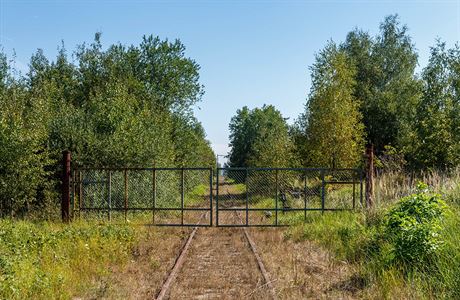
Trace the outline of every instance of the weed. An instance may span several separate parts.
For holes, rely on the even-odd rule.
[[[107,265],[111,263],[125,263],[130,255],[131,247],[135,244],[137,237],[135,231],[128,226],[99,225],[87,223],[76,223],[69,225],[65,225],[54,223],[35,223],[24,221],[0,220],[0,299],[67,299],[87,288],[93,278],[107,274]]]
[[[361,285],[366,287],[361,296],[365,298],[394,298],[405,299],[409,298],[424,299],[440,298],[455,299],[460,298],[460,252],[458,246],[460,242],[460,206],[460,171],[456,170],[448,175],[437,172],[423,174],[419,177],[429,183],[430,191],[426,185],[417,186],[415,178],[410,176],[405,177],[399,173],[379,175],[376,181],[377,208],[370,211],[340,212],[328,214],[309,212],[305,221],[302,214],[290,219],[290,224],[295,224],[286,231],[285,238],[300,242],[304,240],[311,240],[332,251],[337,259],[346,261],[354,265]]]

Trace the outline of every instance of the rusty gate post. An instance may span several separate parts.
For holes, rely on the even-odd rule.
[[[65,150],[67,151],[63,151],[63,159],[62,164],[63,162],[62,185],[62,191],[61,208],[62,222],[70,222],[70,187],[71,165],[71,155],[70,151]]]
[[[366,167],[366,185],[365,187],[366,191],[365,195],[366,203],[366,208],[373,208],[374,204],[374,152],[373,145],[371,144],[367,147],[366,152],[366,160],[367,158]]]

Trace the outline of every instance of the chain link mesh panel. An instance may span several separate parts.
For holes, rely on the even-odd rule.
[[[221,168],[219,172],[220,176],[218,184],[218,216],[217,223],[221,226],[238,226],[242,225],[257,226],[266,226],[287,224],[293,215],[306,217],[306,212],[313,210],[323,211],[330,210],[343,210],[355,208],[357,198],[361,196],[359,171],[354,169],[341,169],[337,170],[327,169],[274,168]]]
[[[167,168],[169,169],[116,169],[112,170],[98,169],[85,169],[75,171],[72,184],[74,212],[76,216],[101,220],[126,220],[144,223],[154,223],[158,225],[196,225],[199,221],[201,225],[210,224],[211,193],[212,189],[211,184],[211,169],[186,168],[182,169]]]
[[[111,220],[125,220],[162,225],[195,225],[199,223],[203,226],[212,224],[212,169],[190,168],[157,169],[83,169],[74,172],[72,192],[75,215],[102,221]],[[217,223],[222,226],[268,226],[288,224],[291,219],[306,216],[307,211],[315,210],[320,211],[354,209],[362,200],[362,175],[358,170],[350,169],[334,170],[330,169],[266,168],[223,168],[218,170],[216,187]]]

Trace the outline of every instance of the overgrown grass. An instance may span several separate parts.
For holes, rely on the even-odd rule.
[[[208,201],[209,203],[209,197],[210,193],[209,189],[209,185],[202,184],[198,184],[200,185],[195,186],[190,192],[185,195],[186,203],[187,206],[198,206],[202,207],[207,204]]]
[[[67,225],[56,223],[35,223],[24,221],[0,220],[0,299],[69,299],[81,293],[91,287],[91,282],[97,277],[106,275],[110,264],[124,264],[129,258],[131,254],[131,249],[138,239],[139,231],[127,225],[99,225],[86,222],[77,222]]]
[[[417,257],[409,263],[394,259],[394,240],[387,235],[383,234],[390,211],[398,203],[401,198],[414,192],[415,181],[410,183],[402,177],[392,178],[387,175],[383,180],[394,183],[392,188],[377,181],[377,193],[379,206],[375,210],[371,211],[324,213],[309,212],[305,221],[303,214],[293,214],[284,217],[286,222],[293,224],[286,232],[286,238],[298,241],[309,240],[315,241],[331,251],[337,259],[346,261],[354,266],[357,270],[354,279],[350,281],[360,289],[360,296],[367,298],[416,299],[460,299],[460,293],[460,229],[460,182],[458,173],[454,173],[449,177],[443,177],[431,175],[424,178],[431,186],[433,191],[440,193],[450,209],[435,227],[440,226],[434,232],[435,237],[440,241],[429,256],[423,257]],[[417,237],[409,236],[407,247],[412,252],[417,245]],[[400,197],[395,199],[391,197]]]

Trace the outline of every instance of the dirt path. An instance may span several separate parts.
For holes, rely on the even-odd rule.
[[[242,229],[203,228],[198,231],[183,267],[171,289],[170,294],[170,299],[269,299],[269,294],[263,286],[264,282],[253,253],[251,251],[243,234]]]
[[[200,228],[197,232],[184,264],[170,291],[169,298],[174,299],[271,299],[270,294],[266,286],[255,257],[245,236],[242,228]],[[234,215],[228,214],[225,218],[231,218],[238,223],[239,219]],[[232,192],[227,185],[223,185],[225,192]]]
[[[107,273],[95,278],[92,286],[87,289],[86,293],[75,299],[153,299],[158,292],[168,273],[172,267],[182,245],[191,231],[187,228],[168,228],[144,227],[137,230],[143,230],[141,239],[130,255],[131,259],[126,264],[120,265],[116,264],[108,266]]]
[[[198,229],[191,243],[182,266],[166,295],[166,299],[271,299],[272,297],[242,228],[232,228],[212,227]],[[328,251],[308,241],[297,243],[283,237],[285,228],[251,228],[247,230],[254,241],[279,299],[349,299],[356,298],[355,284],[351,267],[334,259]],[[153,298],[157,295],[191,229],[167,228],[152,228],[151,233],[140,244],[131,262],[121,269],[112,269],[111,276],[100,282],[99,287],[84,298],[137,299]],[[227,223],[240,223],[236,215],[227,214],[225,218],[236,218]]]
[[[254,255],[251,251],[241,228],[203,228],[198,231],[184,265],[171,290],[170,299],[268,299],[272,298],[259,269]],[[279,299],[351,299],[356,298],[353,288],[353,273],[347,263],[336,261],[329,252],[311,242],[296,243],[284,238],[284,228],[250,228],[249,233],[256,244],[260,255],[266,268]],[[222,194],[232,194],[231,186],[227,184],[221,184]],[[232,220],[235,225],[240,220]],[[227,219],[232,214],[226,214]]]

